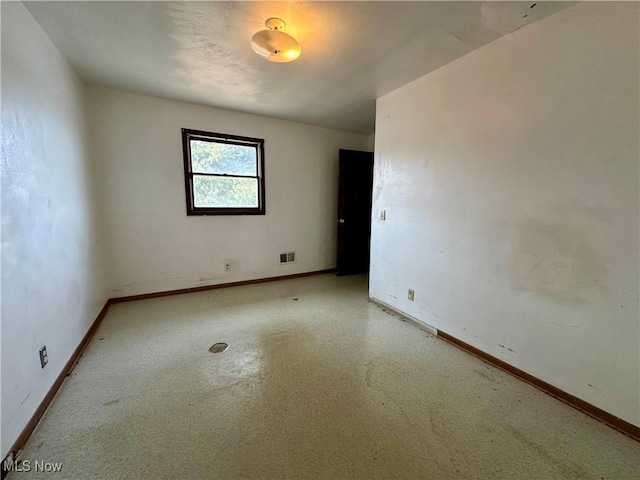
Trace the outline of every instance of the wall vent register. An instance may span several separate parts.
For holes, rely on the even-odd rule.
[[[280,264],[295,263],[296,261],[296,253],[294,252],[286,252],[280,254]]]

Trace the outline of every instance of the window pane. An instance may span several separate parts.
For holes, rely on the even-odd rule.
[[[258,208],[258,180],[253,178],[216,177],[193,175],[194,197],[194,206],[200,208],[204,207],[225,208]]]
[[[257,149],[252,146],[248,146],[217,143],[197,140],[190,140],[192,171],[195,173],[206,173],[257,176]]]

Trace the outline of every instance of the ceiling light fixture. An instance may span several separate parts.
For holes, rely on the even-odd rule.
[[[301,47],[297,40],[283,31],[286,27],[285,22],[278,18],[273,17],[266,20],[265,25],[268,28],[255,33],[251,39],[251,45],[255,53],[270,61],[279,63],[290,62],[298,58],[301,52]]]

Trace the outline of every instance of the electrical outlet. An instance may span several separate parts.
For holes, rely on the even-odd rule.
[[[380,219],[381,221],[385,221],[386,219],[386,210],[380,210]]]
[[[48,362],[48,357],[47,353],[46,346],[43,346],[39,351],[40,362],[41,364],[41,368],[45,368]]]
[[[225,262],[224,265],[224,271],[226,272],[230,272],[231,270],[231,266],[230,262]]]
[[[414,291],[413,289],[409,289],[408,292],[408,298],[410,301],[414,301],[414,295],[415,297]]]

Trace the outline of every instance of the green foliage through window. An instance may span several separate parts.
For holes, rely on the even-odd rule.
[[[257,176],[257,161],[256,148],[253,146],[249,146],[230,144],[224,144],[191,139],[191,151],[192,171],[195,173],[205,173],[235,175],[252,176]]]
[[[237,207],[258,208],[257,187],[257,179],[252,178],[222,177],[214,177],[194,175],[194,199],[195,207]]]

